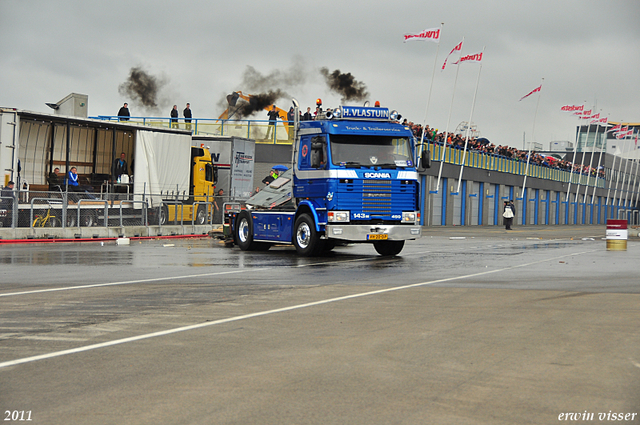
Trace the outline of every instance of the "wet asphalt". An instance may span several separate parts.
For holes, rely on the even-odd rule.
[[[0,245],[0,411],[30,411],[33,423],[54,424],[345,424],[472,423],[476,424],[553,423],[564,413],[594,413],[611,412],[629,414],[627,423],[639,423],[640,403],[640,280],[637,275],[640,246],[637,237],[630,237],[626,251],[606,251],[604,226],[520,226],[511,231],[489,227],[424,228],[422,239],[408,242],[399,257],[379,257],[370,245],[339,246],[331,254],[316,258],[299,258],[291,246],[275,247],[266,252],[242,252],[213,238],[131,241],[130,245],[103,243]]]

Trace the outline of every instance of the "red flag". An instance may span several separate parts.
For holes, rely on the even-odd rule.
[[[580,112],[584,110],[584,105],[566,105],[561,107],[561,111],[566,112]]]
[[[434,28],[430,29],[427,29],[417,34],[404,34],[404,42],[411,40],[429,40],[438,43],[440,39],[441,28]]]
[[[577,111],[579,112],[574,112],[573,116],[574,115],[576,115],[581,118],[584,116],[588,116],[592,114],[592,110],[589,110],[585,111],[581,111],[583,112]]]
[[[532,94],[536,92],[540,92],[541,90],[541,85],[540,85],[524,96],[518,101],[520,101],[524,99]]]
[[[460,51],[462,48],[463,42],[464,40],[454,47],[450,53],[446,57],[442,67],[442,70],[444,70],[448,59],[452,53],[453,54],[456,51]]]
[[[629,128],[625,126],[619,131],[615,133],[616,140],[617,139],[623,139],[629,136],[632,136],[634,132],[634,130],[632,129],[627,129]]]
[[[618,130],[621,130],[622,126],[623,125],[619,124],[617,125],[616,125],[608,130],[607,129],[607,133],[613,131],[614,132]]]
[[[483,56],[483,52],[480,52],[472,54],[463,56],[457,61],[453,63],[455,64],[459,64],[459,63],[467,61],[472,62],[481,62]]]

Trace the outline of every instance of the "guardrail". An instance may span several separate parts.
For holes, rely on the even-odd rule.
[[[268,120],[232,120],[192,118],[190,124],[182,121],[172,122],[171,118],[159,117],[132,117],[125,121],[116,116],[106,116],[100,115],[92,118],[109,121],[114,121],[124,124],[140,125],[159,128],[164,128],[181,129],[190,131],[195,135],[233,136],[254,139],[258,143],[281,144],[291,144],[293,140],[293,122],[287,121],[277,121],[275,126],[272,126]],[[283,124],[288,124],[288,130]]]
[[[16,192],[17,197],[1,197],[12,201],[0,216],[0,227],[17,228],[49,228],[53,227],[66,228],[94,227],[159,226],[171,224],[187,225],[188,226],[222,224],[214,222],[214,198],[210,201],[189,202],[175,198],[162,200],[158,205],[150,206],[151,195],[147,194],[142,200],[124,199],[100,199],[85,197],[77,198],[83,194],[74,193],[74,200],[65,192],[23,191]],[[173,223],[169,223],[167,214],[170,210]]]

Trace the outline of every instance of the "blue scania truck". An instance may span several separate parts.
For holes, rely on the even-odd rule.
[[[370,243],[380,255],[390,256],[400,254],[406,240],[421,238],[419,195],[418,167],[428,167],[429,158],[428,151],[417,157],[416,141],[410,129],[398,123],[399,116],[388,108],[343,106],[331,112],[323,113],[312,121],[296,121],[291,167],[262,190],[247,200],[244,209],[237,205],[229,206],[229,221],[234,242],[243,250],[265,250],[277,243],[293,244],[300,256],[319,255],[334,248],[337,244],[354,243]],[[300,116],[296,109],[294,117]]]

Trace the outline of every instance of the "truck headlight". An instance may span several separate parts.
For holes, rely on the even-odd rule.
[[[350,216],[349,211],[329,211],[328,214],[328,222],[340,222],[344,223],[350,221]]]
[[[415,211],[411,211],[409,212],[402,212],[402,223],[415,223],[417,218],[417,215]]]

